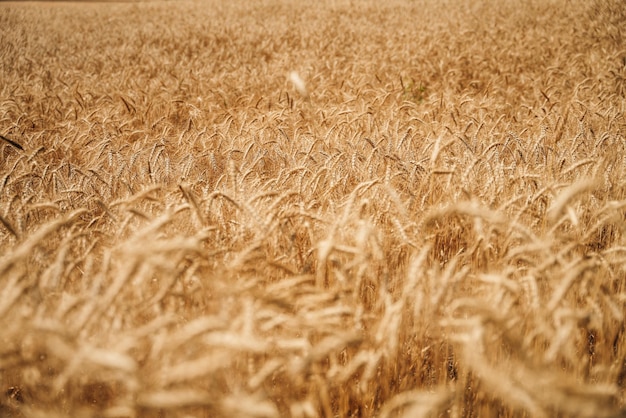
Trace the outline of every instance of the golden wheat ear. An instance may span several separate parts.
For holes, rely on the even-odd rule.
[[[1,139],[5,141],[11,145],[23,151],[24,149],[20,144],[16,142],[1,135],[0,134],[0,139]]]

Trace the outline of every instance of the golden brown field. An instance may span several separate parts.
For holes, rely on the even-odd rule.
[[[206,1],[131,3],[0,3],[0,135],[18,144],[0,140],[0,417],[626,417],[626,5],[620,0],[418,0]]]

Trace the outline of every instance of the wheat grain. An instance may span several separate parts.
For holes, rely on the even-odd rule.
[[[208,0],[205,8],[192,3],[91,4],[86,9],[60,4],[0,4],[0,29],[7,65],[1,66],[0,122],[9,137],[24,138],[28,153],[0,138],[0,242],[0,416],[299,416],[513,416],[617,417],[624,411],[622,395],[625,231],[623,226],[625,158],[619,0],[579,2],[529,0],[523,7],[513,1],[477,0],[468,9],[461,0],[412,2],[363,0],[357,7],[345,1],[324,0],[315,8],[289,0],[269,0],[253,4]]]

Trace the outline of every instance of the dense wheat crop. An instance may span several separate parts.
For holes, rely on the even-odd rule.
[[[624,334],[626,291],[626,7],[621,0],[496,0],[208,1],[117,3],[0,3],[0,386],[1,417],[616,417],[625,415],[626,349]]]

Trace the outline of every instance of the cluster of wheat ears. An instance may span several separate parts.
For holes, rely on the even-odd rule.
[[[291,0],[232,1],[207,0],[174,2],[0,4],[0,386],[0,415],[12,417],[623,417],[625,413],[626,349],[624,324],[626,308],[626,7],[621,0],[446,0],[326,0],[314,3]]]

